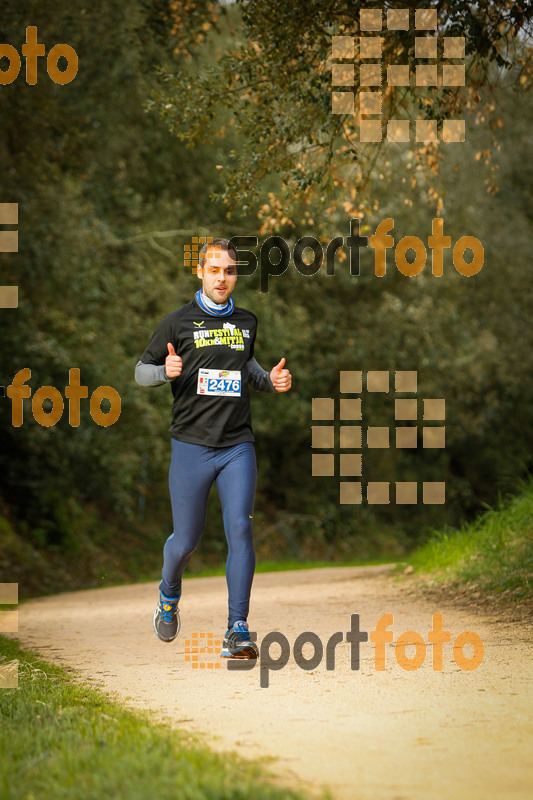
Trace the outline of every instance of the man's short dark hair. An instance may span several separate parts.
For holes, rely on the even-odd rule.
[[[208,248],[216,246],[229,253],[235,261],[239,261],[237,250],[234,244],[230,240],[223,238],[213,238],[213,240],[204,244],[199,253],[199,263],[200,267],[204,266],[206,259],[206,255]]]

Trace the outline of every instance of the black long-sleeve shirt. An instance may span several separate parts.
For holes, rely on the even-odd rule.
[[[275,392],[269,373],[261,368],[253,355],[258,320],[252,312],[235,306],[232,314],[226,317],[213,316],[205,311],[194,300],[181,308],[165,316],[156,329],[135,370],[135,379],[139,384],[152,386],[170,382],[174,398],[170,431],[173,438],[192,443],[221,447],[254,440],[251,424],[250,403],[248,384],[261,391]],[[204,394],[208,379],[198,375],[200,370],[210,370],[209,376],[224,376],[224,372],[240,372],[240,394],[227,396]],[[168,378],[164,367],[169,341],[183,361],[182,373],[175,379]],[[210,385],[217,386],[216,378],[210,377]]]

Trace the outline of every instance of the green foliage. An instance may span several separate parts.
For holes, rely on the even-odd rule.
[[[430,540],[410,557],[410,562],[417,572],[423,573],[433,581],[468,585],[473,589],[480,589],[486,592],[509,595],[514,598],[531,598],[533,594],[533,482],[529,481],[524,485],[521,493],[515,497],[500,500],[496,508],[487,510],[471,523],[456,529],[446,529],[434,532]]]
[[[1,41],[22,44],[26,24],[37,24],[40,42],[68,42],[78,51],[80,70],[72,84],[61,87],[49,80],[41,63],[37,85],[29,87],[21,77],[0,92],[3,127],[0,142],[1,202],[19,203],[20,253],[0,255],[1,285],[19,284],[19,308],[0,313],[1,385],[8,385],[19,368],[30,367],[32,392],[46,384],[64,392],[70,369],[77,366],[90,395],[99,386],[113,386],[122,397],[121,419],[108,429],[95,425],[84,400],[79,428],[68,425],[68,405],[56,426],[44,428],[32,418],[31,401],[25,401],[23,427],[12,427],[10,400],[1,400],[0,501],[7,528],[0,530],[0,580],[19,580],[25,594],[157,575],[162,544],[172,528],[167,482],[171,396],[169,387],[146,389],[134,384],[134,367],[159,319],[190,299],[199,282],[182,268],[181,247],[193,235],[267,234],[275,230],[292,247],[305,234],[326,241],[349,232],[349,217],[359,214],[359,185],[344,161],[326,169],[320,193],[294,192],[291,215],[278,198],[283,177],[291,179],[294,145],[307,129],[312,142],[342,140],[329,111],[329,77],[315,68],[329,41],[325,4],[274,6],[280,12],[266,25],[267,5],[256,2],[223,13],[207,1],[108,0],[95,6],[46,1],[34,6],[30,20],[22,3],[3,11]],[[381,218],[393,217],[395,240],[410,233],[427,242],[436,196],[452,242],[465,235],[477,236],[485,248],[485,267],[472,279],[457,275],[446,250],[444,278],[431,277],[430,262],[416,279],[399,275],[390,250],[386,277],[373,275],[372,251],[361,252],[361,277],[350,276],[346,260],[338,262],[335,275],[301,276],[292,265],[283,276],[271,278],[269,294],[259,292],[259,274],[239,279],[234,299],[259,317],[256,356],[269,369],[284,354],[293,375],[293,390],[286,395],[254,394],[252,404],[259,468],[255,526],[259,557],[349,561],[362,558],[401,557],[434,526],[455,525],[513,485],[516,475],[533,468],[530,444],[533,432],[529,263],[532,219],[531,109],[512,88],[521,55],[518,45],[507,83],[493,93],[480,91],[480,108],[492,102],[502,147],[494,148],[492,128],[469,117],[467,141],[432,153],[434,171],[426,175],[416,147],[392,146],[371,157],[372,212],[362,218],[362,235],[371,235]],[[311,398],[339,396],[338,371],[353,369],[415,369],[419,375],[419,396],[447,398],[446,451],[375,451],[365,454],[365,471],[376,480],[447,480],[446,506],[339,506],[338,478],[311,477]],[[488,27],[474,25],[477,5],[449,3],[450,23],[467,28],[472,50],[491,60],[490,36],[503,54],[510,28],[523,30],[528,22],[511,4],[500,10],[491,4]],[[213,495],[197,567],[222,563],[226,552],[218,499]],[[256,207],[234,206],[231,216],[210,198],[225,193],[228,178],[240,190],[265,181]],[[337,33],[357,12],[353,4],[340,4],[327,10]],[[372,403],[372,423],[393,426],[391,398]],[[235,94],[233,80],[251,80],[249,94]],[[182,140],[166,128],[188,117]],[[239,158],[255,160],[243,178]],[[169,119],[144,111],[157,105]]]
[[[231,151],[221,196],[232,212],[242,203],[247,208],[257,197],[259,188],[267,186],[272,174],[279,175],[285,189],[281,196],[286,215],[293,211],[295,202],[309,195],[309,187],[330,193],[334,186],[356,184],[359,190],[366,189],[367,208],[371,203],[376,167],[386,159],[384,147],[359,143],[357,115],[331,114],[331,42],[334,35],[354,36],[360,9],[368,5],[362,2],[313,0],[304,4],[267,0],[244,0],[237,5],[242,10],[241,25],[235,8],[231,42],[219,54],[217,63],[197,63],[188,71],[163,70],[161,88],[154,95],[154,105],[178,137],[192,146],[199,141],[218,141],[222,109],[232,115],[228,124],[235,129],[240,146]],[[439,120],[462,117],[465,108],[478,108],[478,90],[504,74],[520,89],[530,85],[530,52],[520,44],[531,32],[532,10],[519,3],[432,1],[420,7],[438,9],[442,34],[465,37],[468,57],[468,89],[464,92],[444,87],[426,89],[414,86],[384,92],[383,120],[420,116]],[[385,24],[381,33],[383,64],[409,64],[412,70],[415,62],[415,36],[413,12],[409,31],[389,30]],[[434,161],[433,147],[418,147],[418,158],[428,166]],[[360,89],[356,80],[354,106],[358,107]],[[485,103],[482,114],[489,115],[494,108]],[[384,13],[398,4],[381,3]],[[489,79],[491,64],[497,68]]]
[[[138,444],[139,430],[153,431],[161,418],[156,405],[132,383],[135,361],[172,282],[179,304],[180,280],[176,281],[174,253],[160,247],[146,229],[195,226],[201,198],[195,207],[187,187],[188,167],[163,126],[143,113],[142,105],[149,92],[151,74],[143,68],[161,58],[171,59],[177,39],[168,26],[166,40],[160,23],[172,4],[144,2],[105,3],[73,11],[70,3],[41,3],[30,21],[38,27],[39,42],[69,42],[78,52],[80,70],[73,83],[63,87],[52,84],[41,65],[36,86],[29,86],[20,79],[1,89],[0,106],[4,122],[0,149],[3,201],[19,202],[20,254],[1,256],[3,284],[19,283],[19,309],[2,311],[0,329],[3,374],[8,378],[24,366],[32,368],[30,386],[53,385],[63,392],[70,368],[77,367],[90,394],[100,385],[112,385],[123,399],[120,421],[115,427],[99,428],[88,414],[88,401],[83,402],[80,428],[70,428],[66,411],[57,426],[44,429],[33,420],[29,402],[25,403],[24,426],[15,430],[10,424],[10,411],[5,402],[0,412],[5,437],[0,455],[4,495],[31,527],[43,532],[50,523],[56,529],[55,544],[65,543],[63,497],[71,495],[133,520],[142,449]],[[27,20],[19,5],[2,14],[2,41],[23,42]],[[164,456],[160,438],[149,446],[150,467],[157,468]],[[198,28],[203,24],[201,8],[196,16]]]
[[[292,497],[305,496],[305,511],[322,514],[335,505],[337,530],[352,530],[350,536],[373,536],[376,518],[395,527],[395,535],[406,527],[410,536],[423,535],[429,524],[434,526],[470,515],[484,502],[492,502],[498,490],[511,490],[517,474],[532,468],[530,442],[533,435],[533,419],[528,398],[531,392],[531,328],[526,322],[533,299],[529,277],[531,222],[531,169],[520,145],[530,140],[531,114],[509,90],[495,95],[505,121],[501,154],[498,158],[500,191],[494,196],[484,191],[489,168],[474,156],[484,150],[490,132],[470,125],[466,142],[444,155],[439,182],[444,199],[445,231],[454,243],[463,235],[477,236],[485,248],[485,266],[474,278],[462,278],[453,267],[450,250],[446,252],[443,278],[432,277],[430,252],[425,270],[415,278],[405,278],[395,269],[393,252],[389,251],[386,277],[374,277],[373,251],[361,251],[361,277],[350,277],[346,261],[337,268],[335,276],[326,276],[323,269],[313,277],[302,277],[292,265],[282,277],[271,279],[269,295],[255,295],[260,323],[259,358],[273,362],[285,354],[294,373],[295,395],[277,399],[286,413],[269,416],[270,397],[257,397],[255,420],[260,456],[271,464],[271,479],[278,507],[293,510]],[[363,367],[374,369],[411,369],[419,371],[419,397],[446,398],[446,451],[377,451],[365,453],[366,476],[376,480],[447,480],[446,508],[394,506],[357,510],[357,522],[348,522],[354,510],[338,507],[337,480],[313,478],[313,491],[304,494],[309,478],[309,397],[339,397],[338,371]],[[408,149],[390,154],[387,181],[376,187],[375,200],[379,212],[362,222],[362,233],[370,236],[381,218],[393,217],[395,243],[404,235],[417,235],[427,244],[432,218],[424,196],[431,183],[420,186],[409,204],[398,204],[399,191],[417,166]],[[341,213],[329,214],[317,203],[304,207],[314,225],[302,214],[294,231],[285,234],[291,247],[301,235],[348,235],[348,220]],[[372,424],[393,425],[392,398],[373,401]],[[287,444],[277,457],[269,453],[269,442],[278,438]],[[269,342],[282,342],[282,348],[266,345],[260,333],[267,328]]]

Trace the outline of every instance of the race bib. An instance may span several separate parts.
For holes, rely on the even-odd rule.
[[[234,371],[210,369],[200,368],[198,372],[197,394],[216,396],[230,396],[241,397],[241,371]]]

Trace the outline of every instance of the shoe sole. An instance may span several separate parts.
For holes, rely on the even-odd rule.
[[[242,649],[232,654],[227,648],[221,650],[220,656],[224,658],[249,659],[257,659],[258,655],[256,651],[252,649]]]
[[[159,639],[165,643],[169,643],[173,641],[177,637],[180,630],[181,624],[179,610],[177,612],[177,628],[176,632],[174,636],[170,638],[165,638],[161,636],[157,629],[156,624],[160,617],[160,610],[158,605],[154,611],[153,620],[153,625],[154,631]]]

